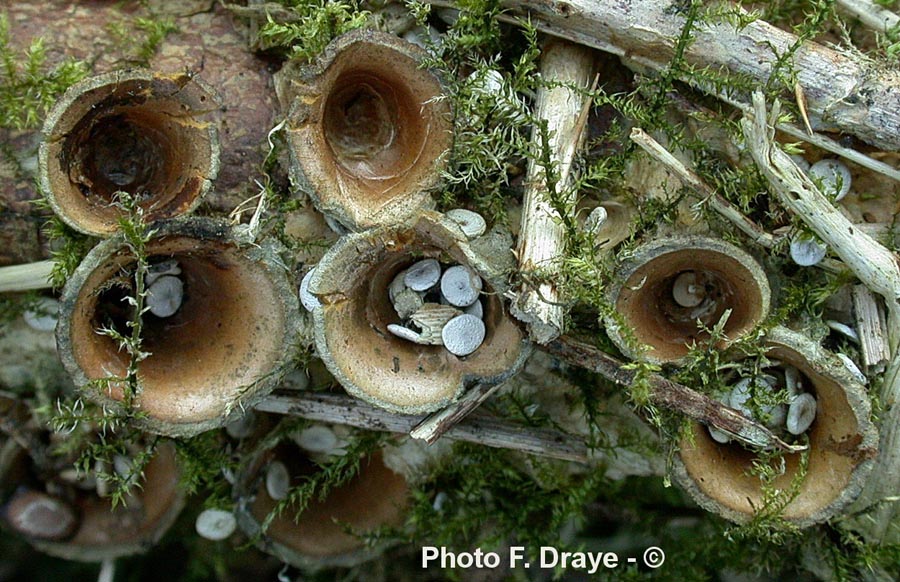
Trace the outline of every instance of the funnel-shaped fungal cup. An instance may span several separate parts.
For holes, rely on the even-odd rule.
[[[346,483],[331,489],[323,499],[314,498],[294,522],[295,509],[289,506],[282,514],[274,518],[263,536],[265,550],[298,567],[348,567],[374,557],[381,548],[366,548],[364,539],[347,531],[363,535],[385,527],[400,527],[403,523],[408,502],[409,487],[405,478],[388,468],[383,461],[381,451],[361,460],[359,473]],[[269,494],[272,487],[271,470],[273,466],[284,472],[286,479],[275,497],[280,497],[292,487],[297,486],[320,469],[301,449],[289,442],[283,442],[262,454],[248,465],[248,471],[241,476],[237,485],[239,526],[250,536],[257,536],[261,525],[279,502]]]
[[[648,346],[649,350],[642,354],[636,350],[618,321],[609,316],[605,321],[610,337],[628,357],[644,357],[651,362],[677,362],[687,354],[692,343],[709,339],[708,329],[716,325],[728,309],[732,311],[724,328],[725,335],[730,341],[749,331],[766,317],[769,309],[770,293],[767,277],[758,263],[744,251],[720,240],[698,236],[676,236],[655,241],[639,247],[618,269],[617,278],[611,287],[611,299],[626,326],[630,328],[637,343]]]
[[[820,523],[835,515],[858,496],[868,474],[873,466],[878,444],[877,433],[869,418],[870,408],[864,387],[857,382],[839,360],[801,334],[782,328],[774,328],[767,337],[768,358],[799,371],[798,382],[816,402],[815,418],[806,432],[809,444],[807,469],[796,496],[783,510],[782,517],[802,527]],[[738,444],[716,442],[704,426],[694,423],[690,436],[680,442],[675,474],[680,483],[702,507],[738,523],[748,522],[765,503],[761,478],[750,473],[756,453]],[[787,493],[801,468],[801,453],[785,455],[785,470],[770,486]]]
[[[44,553],[70,560],[96,562],[146,552],[156,543],[173,524],[184,505],[184,496],[179,487],[180,472],[176,463],[174,446],[169,442],[159,446],[144,469],[140,487],[134,486],[126,504],[113,507],[111,498],[98,496],[96,492],[72,486],[62,487],[58,481],[54,482],[55,489],[60,490],[59,495],[49,495],[40,491],[44,485],[35,481],[26,452],[11,441],[4,446],[0,461],[0,486],[5,501],[13,489],[4,518],[8,524],[13,524],[17,518],[24,520],[28,512],[40,515],[40,511],[33,510],[28,504],[41,503],[45,514],[55,505],[68,508],[76,521],[63,539],[51,539],[46,536],[25,534],[20,527],[12,526],[28,539],[31,544]],[[41,525],[35,520],[32,530]],[[58,520],[66,512],[57,512]],[[10,515],[18,511],[22,516]]]
[[[408,413],[430,412],[447,405],[473,382],[501,382],[519,369],[528,353],[524,334],[505,309],[500,293],[506,289],[504,278],[511,265],[503,263],[502,251],[490,256],[474,250],[457,224],[437,213],[426,211],[413,223],[348,235],[342,238],[319,263],[310,283],[310,291],[319,298],[320,305],[313,310],[317,350],[329,369],[349,393],[389,410]],[[394,334],[403,320],[392,303],[391,282],[404,280],[403,272],[427,259],[435,259],[449,273],[457,266],[464,267],[480,283],[480,317],[461,311],[470,308],[438,305],[441,283],[436,283],[434,289],[420,292],[435,316],[444,311],[460,311],[455,316],[461,319],[480,319],[484,326],[474,331],[483,335],[479,346],[467,355],[454,356],[441,341],[442,331],[434,327],[429,334],[434,343],[417,343]],[[420,317],[424,335],[431,318]]]
[[[266,395],[288,363],[296,339],[298,302],[278,254],[284,249],[269,239],[254,246],[242,246],[235,232],[222,222],[190,217],[163,225],[146,247],[150,271],[145,279],[148,311],[142,315],[142,350],[151,354],[138,364],[136,405],[143,414],[136,419],[147,430],[171,436],[186,436],[224,425],[231,413],[237,414]],[[134,294],[136,260],[121,237],[115,237],[97,245],[80,265],[64,289],[57,341],[61,358],[70,374],[91,400],[110,405],[124,399],[122,382],[113,382],[108,390],[89,383],[106,378],[125,378],[131,357],[112,338],[97,331],[108,327],[128,336],[134,315],[127,299]]]
[[[115,232],[123,212],[116,204],[116,192],[124,190],[136,198],[150,221],[175,217],[192,211],[210,187],[219,168],[219,146],[215,126],[203,117],[217,107],[215,95],[196,79],[186,75],[167,76],[139,70],[112,72],[84,80],[69,89],[49,114],[43,130],[44,138],[39,151],[40,181],[55,212],[72,228],[91,235],[107,236]]]
[[[292,177],[295,183],[310,193],[321,211],[353,230],[401,222],[431,202],[429,191],[438,185],[452,140],[452,123],[449,102],[443,97],[441,84],[435,76],[420,65],[424,52],[419,48],[392,35],[361,29],[343,35],[329,45],[317,62],[301,71],[296,83],[298,94],[289,117],[287,133],[292,159]]]

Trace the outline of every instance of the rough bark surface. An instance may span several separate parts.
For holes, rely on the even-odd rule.
[[[136,16],[147,16],[147,9],[158,19],[170,18],[179,30],[168,35],[148,64],[151,69],[167,73],[191,71],[219,92],[223,106],[218,122],[221,145],[221,171],[198,212],[227,212],[259,189],[252,180],[259,177],[262,162],[268,150],[266,134],[276,123],[277,108],[270,64],[249,52],[243,24],[217,2],[197,0],[150,1],[145,9],[136,4],[110,3],[74,3],[62,0],[47,2],[8,2],[1,8],[9,18],[10,48],[20,55],[35,38],[44,38],[47,51],[47,67],[52,68],[67,58],[83,60],[90,65],[92,75],[136,65],[119,57],[129,52],[110,31],[110,26],[117,24],[128,26]],[[30,204],[39,196],[34,186],[40,129],[16,132],[0,129],[0,143],[5,142],[16,155],[16,162],[0,159],[0,265],[27,262],[48,256],[47,245],[39,230],[47,215]],[[131,42],[141,42],[137,32]]]

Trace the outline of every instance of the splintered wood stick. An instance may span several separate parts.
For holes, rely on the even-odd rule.
[[[767,178],[771,189],[786,208],[795,213],[831,248],[869,289],[883,297],[887,311],[887,333],[890,358],[881,388],[880,398],[884,409],[881,414],[879,458],[859,498],[852,507],[857,511],[871,509],[871,514],[854,521],[854,525],[872,542],[885,540],[899,507],[897,495],[900,487],[900,348],[900,266],[896,255],[853,224],[837,209],[809,178],[774,142],[774,122],[780,113],[780,104],[776,101],[768,113],[763,94],[756,91],[753,96],[753,113],[745,116],[741,121],[747,147],[763,175]]]
[[[774,236],[766,232],[746,216],[736,207],[709,187],[697,174],[692,171],[641,128],[633,128],[630,135],[631,140],[647,152],[650,156],[670,169],[688,186],[704,198],[703,202],[707,204],[723,217],[731,222],[746,235],[763,247],[772,248],[776,241]]]
[[[900,150],[900,76],[891,67],[875,67],[861,55],[837,51],[807,40],[792,56],[793,67],[806,98],[812,126],[816,131],[838,131],[856,136],[869,143],[886,150]],[[684,5],[666,0],[643,0],[639,2],[604,2],[593,0],[502,0],[503,13],[499,18],[508,21],[528,20],[542,32],[624,57],[653,70],[665,70],[672,61],[676,44],[686,20]],[[738,30],[725,18],[710,17],[696,23],[692,32],[692,40],[685,52],[686,62],[695,68],[737,74],[759,85],[766,83],[780,56],[787,54],[797,42],[797,37],[762,20],[755,20]],[[743,107],[749,107],[749,96],[717,91],[711,85],[697,87]],[[682,81],[692,82],[691,72],[680,74]],[[429,0],[433,4],[448,5],[452,2]]]
[[[345,425],[371,430],[407,434],[422,420],[419,416],[396,414],[375,407],[348,396],[315,392],[279,390],[275,392],[256,406],[256,410],[277,414],[296,416],[316,421]],[[556,459],[585,463],[590,461],[589,451],[584,441],[552,429],[527,427],[476,410],[462,421],[447,430],[445,438],[475,443],[497,448],[504,448]]]
[[[733,409],[703,394],[653,373],[648,379],[651,387],[651,400],[656,404],[683,413],[689,418],[724,431],[730,436],[745,443],[762,448],[777,448],[787,452],[805,451],[806,446],[791,445],[780,439],[764,426]],[[564,336],[542,348],[547,352],[573,365],[594,371],[620,386],[629,387],[634,381],[637,374],[634,370],[625,368],[623,362],[591,346]]]
[[[862,24],[875,31],[881,33],[885,33],[897,27],[900,22],[900,16],[888,10],[879,7],[875,5],[869,0],[837,0],[836,3],[839,9],[859,19]]]
[[[25,264],[0,267],[0,292],[15,292],[51,288],[52,284],[48,280],[55,262],[48,260]]]
[[[430,444],[435,442],[451,428],[459,423],[504,385],[502,383],[493,385],[478,384],[469,389],[458,401],[443,409],[428,416],[414,427],[409,433],[412,438],[423,440]]]
[[[542,52],[540,68],[541,77],[546,81],[570,85],[540,88],[537,95],[537,117],[546,122],[549,133],[549,146],[557,178],[554,192],[550,192],[544,169],[533,157],[528,164],[521,227],[517,250],[520,272],[540,272],[540,281],[526,282],[511,309],[513,316],[527,323],[531,338],[538,343],[548,343],[562,332],[565,314],[556,285],[552,280],[553,274],[558,271],[565,244],[565,227],[555,206],[569,207],[576,193],[570,191],[570,171],[575,154],[583,139],[588,104],[586,98],[569,86],[588,88],[595,68],[594,53],[590,49],[562,41],[551,41]],[[538,127],[532,132],[535,143],[542,143]],[[556,206],[552,203],[551,196],[559,198]]]
[[[884,366],[891,356],[886,339],[885,318],[883,311],[878,304],[877,299],[868,287],[860,284],[852,287],[852,297],[854,317],[859,338],[863,362],[864,366],[869,373],[879,373],[884,370]]]

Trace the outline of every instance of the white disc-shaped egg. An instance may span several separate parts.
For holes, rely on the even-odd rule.
[[[172,275],[165,275],[160,277],[148,288],[146,301],[151,313],[157,317],[164,318],[169,317],[175,314],[181,306],[183,298],[183,283],[180,278]]]
[[[404,282],[407,287],[416,291],[425,291],[435,286],[441,278],[441,267],[437,260],[433,259],[425,259],[415,263],[407,269]]]
[[[287,468],[285,464],[279,461],[273,461],[267,466],[265,483],[267,492],[272,499],[279,500],[286,498],[290,487],[290,476]]]
[[[849,168],[841,161],[837,159],[822,159],[811,166],[808,171],[809,175],[822,181],[826,194],[834,196],[836,201],[843,199],[848,193],[851,187],[852,178]]]
[[[229,537],[236,529],[237,523],[234,515],[230,512],[219,509],[206,509],[199,514],[195,523],[195,529],[200,536],[206,539],[214,541],[220,541]]]
[[[483,285],[480,277],[473,271],[469,268],[463,265],[457,265],[447,269],[441,278],[441,292],[443,296],[449,304],[458,307],[467,307],[472,304],[477,300]]]
[[[484,340],[486,331],[484,323],[480,318],[470,314],[462,314],[450,320],[442,329],[441,336],[445,348],[455,355],[461,357],[471,354],[480,347]]]
[[[451,209],[446,214],[447,218],[458,224],[465,235],[470,240],[478,237],[486,232],[486,223],[483,217],[478,213],[465,209]]]
[[[809,237],[797,237],[792,240],[790,244],[790,256],[795,263],[800,266],[812,266],[817,264],[823,260],[827,253],[827,248],[824,244],[813,238]]]
[[[309,283],[316,269],[314,268],[307,272],[301,281],[299,292],[301,303],[306,310],[311,312],[321,305],[321,304],[317,297],[309,291]]]
[[[786,423],[786,428],[791,434],[800,435],[808,430],[815,418],[817,405],[815,398],[810,393],[803,393],[794,397],[789,406]]]

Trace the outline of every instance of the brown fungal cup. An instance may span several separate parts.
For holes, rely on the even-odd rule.
[[[292,161],[292,177],[295,183],[310,193],[320,210],[353,230],[403,221],[431,201],[429,190],[437,186],[452,140],[452,123],[449,102],[443,98],[441,83],[432,73],[420,67],[424,51],[392,35],[361,28],[341,36],[328,46],[317,62],[300,71],[298,79],[294,80],[297,96],[289,116],[287,133]]]
[[[215,126],[202,118],[217,107],[214,93],[196,79],[183,74],[169,76],[138,70],[112,72],[87,79],[71,87],[50,112],[43,128],[44,137],[39,152],[40,181],[54,211],[72,228],[91,235],[108,236],[117,230],[122,211],[116,204],[115,192],[125,191],[137,198],[148,220],[166,219],[191,212],[209,189],[219,168],[219,145]]]
[[[132,489],[134,497],[124,506],[112,507],[111,499],[98,497],[94,492],[76,490],[71,498],[54,500],[70,508],[76,521],[60,537],[65,539],[53,539],[49,536],[28,536],[29,542],[42,552],[65,559],[89,562],[95,562],[145,552],[158,541],[174,522],[184,505],[184,498],[179,486],[179,471],[176,463],[174,446],[169,442],[159,447],[145,469],[141,487]],[[28,477],[28,457],[24,450],[10,441],[4,447],[0,464],[0,489],[9,490]],[[27,496],[49,496],[32,491],[23,492],[14,493],[9,505],[26,500]]]
[[[717,239],[698,236],[677,236],[657,240],[639,247],[618,269],[616,281],[611,285],[611,299],[625,324],[633,329],[636,341],[650,348],[645,353],[637,353],[625,339],[617,321],[609,317],[604,320],[610,337],[625,354],[633,358],[642,357],[654,363],[677,362],[687,354],[692,343],[707,340],[710,334],[698,327],[698,319],[705,328],[712,328],[729,308],[731,312],[724,330],[726,337],[732,340],[749,331],[766,317],[769,309],[770,291],[766,275],[757,262],[743,250]],[[695,294],[690,301],[678,295],[676,290],[688,281]]]
[[[437,213],[425,211],[414,223],[346,235],[330,250],[318,265],[310,283],[310,291],[319,297],[322,305],[313,310],[317,351],[328,368],[349,393],[373,404],[396,412],[419,413],[434,411],[448,404],[460,395],[466,386],[476,382],[490,383],[502,381],[518,371],[528,354],[525,336],[504,307],[500,294],[505,288],[503,267],[496,263],[503,253],[490,256],[474,251],[457,225]],[[388,297],[388,286],[398,273],[422,258],[434,258],[447,263],[468,265],[485,280],[482,296],[486,334],[482,345],[469,356],[457,357],[440,345],[420,345],[395,336],[387,330],[387,325],[402,323]]]
[[[409,488],[406,479],[384,465],[381,451],[361,460],[359,473],[348,482],[329,491],[324,499],[314,498],[294,522],[295,509],[290,507],[272,521],[264,536],[264,549],[285,561],[299,567],[348,567],[374,557],[379,548],[367,549],[363,539],[347,532],[346,528],[363,535],[383,527],[400,527],[403,523],[408,502]],[[264,453],[249,465],[247,473],[241,476],[237,488],[239,500],[237,513],[239,525],[250,537],[258,534],[262,523],[278,503],[267,492],[265,477],[267,463],[276,459],[285,464],[291,479],[290,485],[295,486],[320,469],[302,450],[288,442],[283,442]]]
[[[283,249],[271,240],[243,248],[226,223],[193,217],[165,224],[146,246],[150,263],[175,260],[181,271],[183,302],[172,317],[155,317],[151,311],[143,315],[142,349],[152,354],[138,366],[140,390],[135,403],[144,414],[137,418],[145,429],[170,436],[186,436],[224,425],[230,413],[240,414],[239,405],[250,406],[267,394],[288,362],[296,338],[298,302],[278,254]],[[130,294],[135,260],[120,237],[115,237],[95,247],[72,276],[64,290],[57,339],[60,356],[67,370],[89,398],[103,404],[115,404],[123,399],[122,385],[114,383],[109,391],[88,385],[90,381],[111,377],[125,377],[130,356],[109,337],[96,332],[101,326],[110,326],[126,334],[132,313],[123,298]]]
[[[781,516],[802,527],[824,522],[857,498],[874,463],[878,444],[877,432],[869,419],[870,408],[864,387],[856,381],[839,360],[801,334],[782,328],[774,328],[767,337],[768,357],[796,367],[804,379],[804,385],[817,399],[816,418],[807,433],[809,439],[808,468],[795,499],[785,507]],[[690,437],[680,441],[675,473],[678,481],[702,507],[740,524],[751,519],[755,511],[764,505],[761,478],[749,474],[755,453],[735,443],[721,444],[713,440],[704,426],[694,423]],[[773,482],[775,488],[787,491],[799,470],[801,453],[785,455],[786,471]]]

